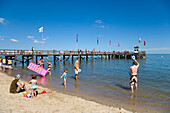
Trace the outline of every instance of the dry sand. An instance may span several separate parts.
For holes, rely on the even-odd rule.
[[[1,72],[0,73],[0,113],[46,113],[53,113],[57,112],[64,113],[132,113],[122,108],[117,108],[111,107],[104,105],[91,101],[86,100],[75,96],[71,96],[66,94],[59,93],[55,91],[52,91],[52,93],[47,93],[39,95],[35,98],[29,98],[23,97],[23,94],[21,93],[17,94],[13,94],[9,93],[10,84],[14,77],[9,76]],[[44,90],[48,92],[51,91],[50,89],[39,86],[38,87],[38,92],[42,92]],[[27,87],[30,87],[30,83],[29,85],[27,82],[25,82]],[[23,82],[22,80],[19,81]]]

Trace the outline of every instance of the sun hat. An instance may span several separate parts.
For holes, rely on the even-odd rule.
[[[18,73],[16,76],[15,74],[15,79],[20,79],[20,75]]]

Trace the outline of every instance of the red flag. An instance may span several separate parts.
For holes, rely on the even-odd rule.
[[[146,41],[144,39],[144,47],[146,45]]]
[[[110,39],[109,44],[111,47],[111,41]]]
[[[118,41],[118,47],[120,47],[120,43]]]
[[[76,41],[78,44],[78,33],[76,37]]]
[[[141,43],[141,38],[139,38],[139,43]]]
[[[97,36],[97,46],[99,42],[99,41]]]

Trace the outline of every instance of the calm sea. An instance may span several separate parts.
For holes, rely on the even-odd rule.
[[[148,54],[146,59],[141,59],[137,61],[141,64],[138,70],[138,90],[132,94],[130,90],[129,83],[129,68],[132,64],[133,60],[127,59],[112,59],[108,60],[102,59],[94,59],[93,61],[89,60],[88,61],[82,60],[80,62],[80,66],[81,72],[78,76],[78,81],[74,81],[74,67],[73,65],[75,60],[70,62],[69,61],[63,62],[56,62],[56,65],[53,64],[52,75],[47,75],[45,78],[38,76],[38,82],[44,86],[51,87],[55,88],[62,91],[77,94],[81,94],[98,98],[110,101],[114,101],[123,102],[129,104],[143,104],[147,106],[151,106],[163,108],[168,109],[170,108],[170,55],[160,54],[154,55]],[[21,72],[15,71],[13,74],[19,73],[23,75],[23,78],[27,80],[31,79],[30,73],[34,72],[27,70],[25,65],[25,68],[21,67],[20,68],[21,64],[18,64],[15,70],[19,70]],[[59,78],[62,74],[66,67],[68,70],[67,88],[63,88],[63,80]],[[49,57],[49,61],[53,63],[53,56]],[[47,65],[44,66],[47,68]]]

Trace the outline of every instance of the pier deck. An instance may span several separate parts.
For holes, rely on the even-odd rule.
[[[42,58],[45,57],[53,56],[54,64],[58,61],[60,62],[61,61],[66,62],[64,61],[69,60],[70,62],[71,58],[73,62],[74,57],[80,57],[80,61],[82,59],[89,60],[93,60],[94,56],[96,60],[97,59],[104,59],[102,58],[109,59],[113,58],[112,59],[116,58],[121,59],[121,58],[126,59],[131,59],[134,54],[136,58],[146,58],[146,52],[144,51],[140,51],[139,53],[129,52],[116,52],[114,51],[110,52],[102,51],[104,52],[98,51],[67,51],[49,50],[33,50],[35,51],[27,50],[22,50],[4,49],[0,49],[0,57],[5,57],[7,61],[8,60],[10,59],[13,60],[14,65],[18,64],[17,63],[17,62],[21,62],[24,66],[24,63],[28,63],[26,64],[28,65],[31,59],[33,63],[36,56],[36,64],[38,61],[38,57]],[[17,60],[17,57],[20,56],[22,57],[22,60]]]

